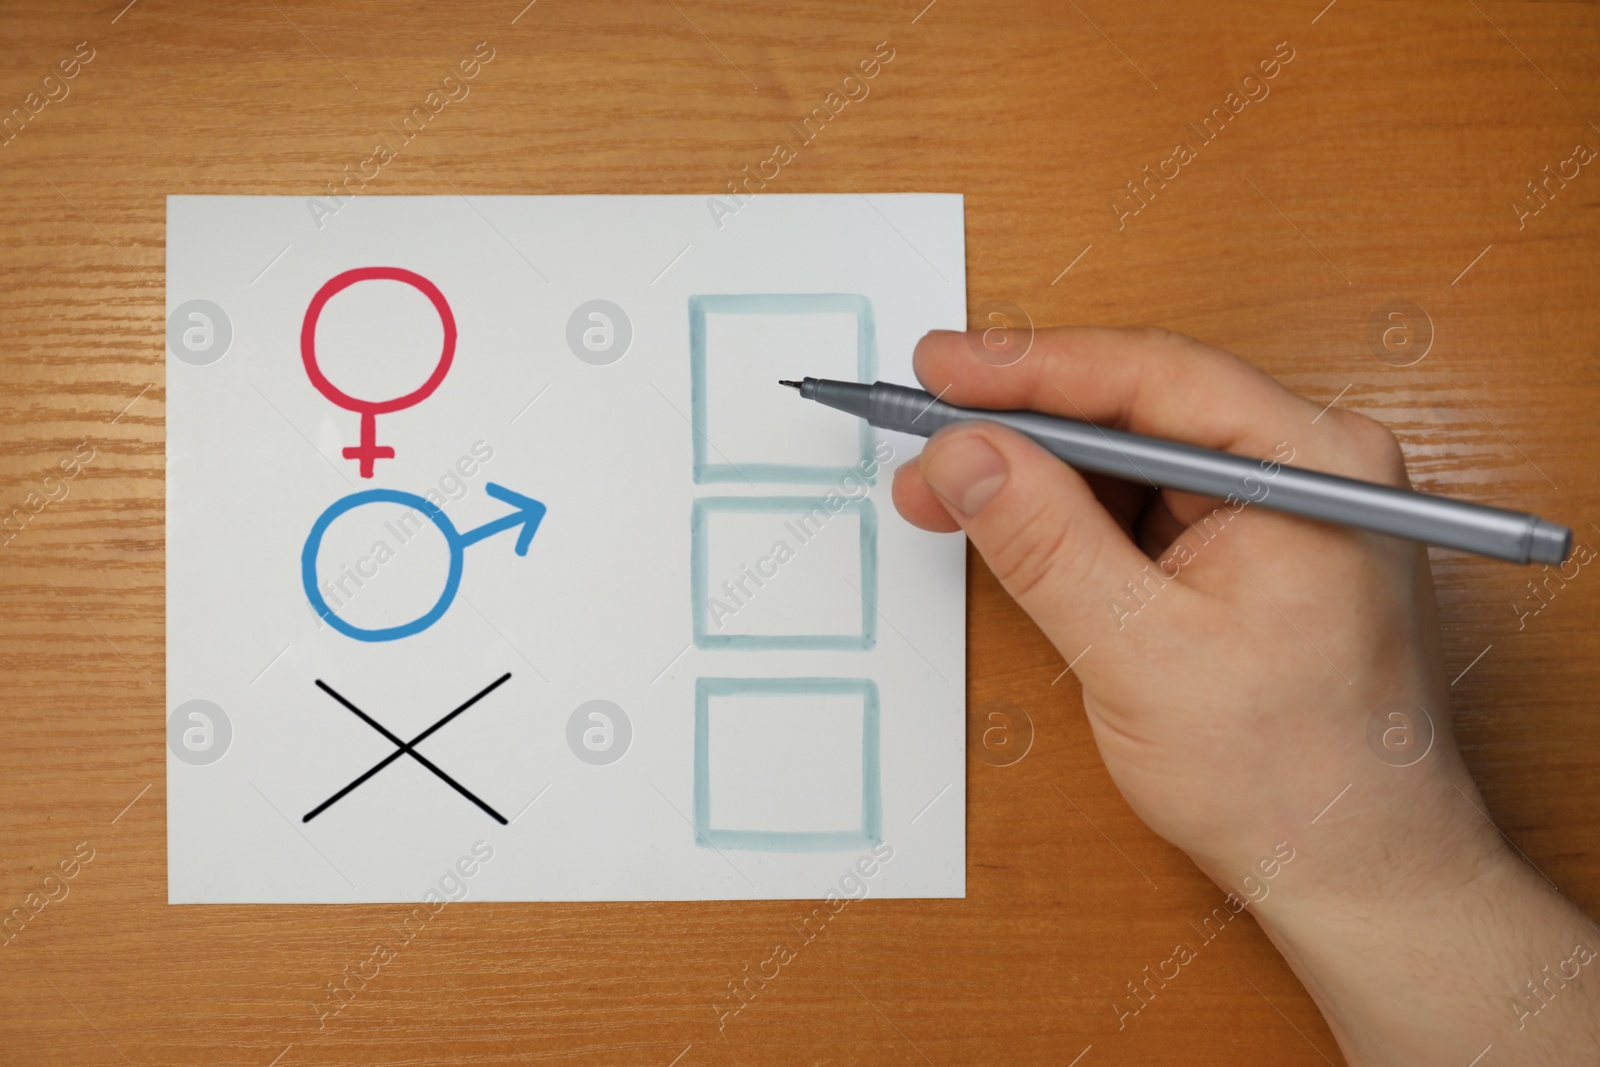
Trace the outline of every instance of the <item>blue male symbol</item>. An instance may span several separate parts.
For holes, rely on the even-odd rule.
[[[316,613],[338,632],[360,641],[377,642],[396,640],[422,632],[439,620],[451,605],[460,585],[466,547],[504,530],[521,527],[514,549],[519,556],[526,556],[531,541],[547,510],[544,504],[491,482],[486,485],[488,495],[511,504],[516,509],[507,515],[466,532],[459,531],[441,509],[421,496],[396,490],[373,489],[347,495],[328,507],[313,524],[302,553],[302,582],[307,596]],[[322,595],[317,582],[317,560],[323,537],[333,521],[350,510],[372,503],[394,503],[421,513],[444,534],[450,553],[449,569],[444,588],[435,604],[420,617],[398,626],[371,629],[356,626],[339,617]]]

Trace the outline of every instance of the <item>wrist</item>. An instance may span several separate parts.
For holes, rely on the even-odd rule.
[[[1480,807],[1482,803],[1453,750],[1425,775],[1390,780],[1388,792],[1371,787],[1363,800],[1360,779],[1330,815],[1307,827],[1293,843],[1293,856],[1266,879],[1261,867],[1221,870],[1201,862],[1208,875],[1244,901],[1257,889],[1249,908],[1316,1001],[1352,1065],[1434,1062],[1448,1049],[1465,1063],[1489,1044],[1517,1046],[1534,1055],[1546,1042],[1557,1048],[1567,1027],[1592,1025],[1600,980],[1574,984],[1563,993],[1559,1009],[1533,1018],[1550,997],[1517,999],[1526,985],[1572,964],[1575,954],[1591,956],[1600,939],[1578,911],[1506,844]]]
[[[1392,910],[1399,901],[1442,901],[1516,860],[1482,809],[1482,800],[1453,747],[1446,747],[1421,765],[1397,768],[1371,759],[1364,750],[1350,759],[1337,761],[1340,769],[1319,768],[1318,778],[1348,783],[1324,797],[1263,798],[1246,824],[1207,851],[1190,850],[1191,858],[1213,881],[1251,907],[1263,923],[1292,923],[1301,915],[1376,915]]]

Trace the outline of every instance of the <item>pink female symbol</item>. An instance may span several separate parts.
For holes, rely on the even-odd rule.
[[[401,410],[419,403],[432,394],[444,379],[451,365],[457,341],[457,327],[450,308],[442,293],[432,282],[416,273],[396,267],[370,267],[350,270],[337,275],[322,286],[310,301],[304,320],[301,335],[302,358],[308,377],[317,390],[336,405],[361,415],[359,446],[343,448],[343,457],[359,461],[361,478],[372,478],[375,460],[395,457],[393,447],[376,445],[376,415]],[[333,385],[320,369],[315,352],[315,334],[319,317],[329,299],[355,283],[370,280],[398,281],[412,286],[428,298],[439,315],[443,329],[442,352],[438,363],[426,381],[413,392],[385,401],[369,401],[350,396]]]

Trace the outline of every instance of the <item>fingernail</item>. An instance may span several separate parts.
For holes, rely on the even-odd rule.
[[[969,433],[943,443],[932,450],[932,455],[924,455],[922,467],[926,480],[935,493],[964,515],[974,515],[990,502],[1003,486],[1008,476],[1008,468],[1003,457],[978,434]]]

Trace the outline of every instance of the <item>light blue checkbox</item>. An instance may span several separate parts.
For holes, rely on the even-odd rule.
[[[705,497],[694,500],[691,516],[691,582],[693,637],[697,648],[816,650],[867,650],[875,647],[877,610],[877,517],[875,505],[868,499],[848,500],[837,494],[830,497]],[[839,575],[839,581],[850,585],[860,606],[860,627],[853,633],[717,633],[711,626],[710,550],[709,545],[710,517],[717,514],[788,514],[796,517],[783,527],[794,537],[796,555],[807,550],[800,538],[820,534],[822,521],[833,522],[846,513],[856,516],[859,528],[859,570],[853,575]]]
[[[694,822],[697,845],[710,848],[778,852],[856,851],[882,842],[882,812],[879,737],[879,698],[876,683],[867,679],[827,677],[794,677],[790,678],[699,678],[696,682],[694,793]],[[717,697],[768,696],[856,696],[862,703],[860,822],[834,829],[799,831],[732,829],[720,829],[711,825],[712,775],[718,769],[711,765],[711,701]],[[784,767],[784,775],[805,777],[807,768],[801,764]],[[773,766],[783,765],[789,753],[775,750],[770,756]]]
[[[862,472],[872,470],[872,428],[862,419],[859,424],[859,465],[821,465],[797,463],[741,462],[738,457],[718,455],[716,463],[708,459],[708,450],[717,451],[708,436],[707,379],[707,314],[756,315],[792,315],[839,313],[854,315],[856,325],[855,380],[870,384],[876,377],[875,325],[872,305],[866,297],[855,294],[728,294],[689,296],[693,450],[693,477],[696,484],[733,482],[742,483],[829,484],[850,476],[874,480]]]

